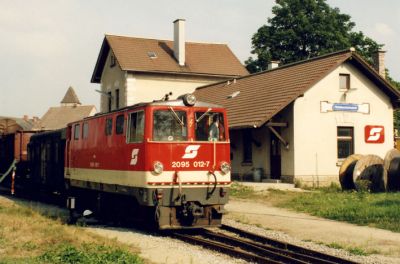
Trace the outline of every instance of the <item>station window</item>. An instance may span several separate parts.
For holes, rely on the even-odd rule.
[[[353,127],[337,127],[337,148],[338,152],[337,153],[338,159],[342,159],[346,158],[351,155],[354,154],[354,131]]]
[[[107,136],[112,134],[112,129],[113,119],[111,118],[107,118],[106,120],[105,133]]]
[[[119,97],[120,97],[119,94],[119,89],[116,89],[115,92],[115,109],[119,109],[120,105],[119,107],[120,102]]]
[[[89,127],[87,122],[86,122],[84,123],[83,124],[83,133],[82,131],[83,139],[89,138],[88,137]]]
[[[81,137],[79,137],[80,135],[80,124],[76,124],[74,127],[74,139],[77,140]]]
[[[130,113],[129,118],[129,126],[128,141],[129,143],[136,142],[141,142],[143,141],[144,131],[144,113],[145,112],[142,111],[138,112]]]
[[[112,96],[111,92],[109,92],[107,93],[108,105],[108,112],[111,112],[112,108]]]
[[[339,89],[345,91],[350,89],[350,75],[348,74],[339,74]]]
[[[250,129],[245,129],[242,134],[243,138],[243,163],[252,163],[252,130]]]
[[[123,115],[118,115],[116,119],[116,133],[117,135],[122,134],[123,134],[124,128],[124,115],[122,114]]]

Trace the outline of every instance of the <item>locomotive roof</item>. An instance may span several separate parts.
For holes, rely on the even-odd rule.
[[[156,101],[150,102],[140,103],[122,108],[111,111],[110,112],[100,113],[95,114],[94,116],[86,117],[82,120],[86,120],[110,114],[110,113],[114,113],[132,109],[149,106],[179,106],[183,107],[187,106],[183,103],[183,100],[170,100],[166,101],[162,100],[158,100]],[[223,106],[215,104],[200,101],[196,101],[195,105],[187,107],[196,107],[215,108],[223,108]],[[75,121],[77,122],[81,121],[79,120],[80,121]]]

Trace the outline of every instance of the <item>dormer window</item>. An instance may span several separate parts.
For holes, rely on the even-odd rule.
[[[149,58],[153,59],[157,58],[157,56],[155,52],[153,51],[149,51],[151,52],[147,52],[147,54],[149,57]]]
[[[340,91],[348,91],[350,88],[350,74],[339,74],[339,87]]]

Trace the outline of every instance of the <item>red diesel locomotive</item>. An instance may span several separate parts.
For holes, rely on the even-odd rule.
[[[159,229],[213,226],[220,225],[224,207],[228,200],[228,190],[231,182],[230,171],[230,151],[228,127],[225,110],[219,106],[195,101],[194,95],[186,95],[180,99],[172,101],[161,101],[139,104],[115,111],[94,116],[68,125],[66,132],[64,177],[67,195],[75,198],[72,206],[81,211],[89,209],[109,217],[119,214],[129,217],[145,217],[146,221],[156,224]]]

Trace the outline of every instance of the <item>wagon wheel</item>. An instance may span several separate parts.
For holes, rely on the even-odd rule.
[[[383,160],[379,156],[375,155],[367,155],[360,158],[357,162],[354,168],[353,175],[353,180],[355,187],[358,191],[367,191],[376,192],[385,191],[385,186],[383,176]]]
[[[353,154],[345,159],[340,168],[339,173],[339,179],[341,186],[343,190],[348,190],[355,189],[355,187],[353,179],[353,171],[357,161],[363,156],[359,154]]]

